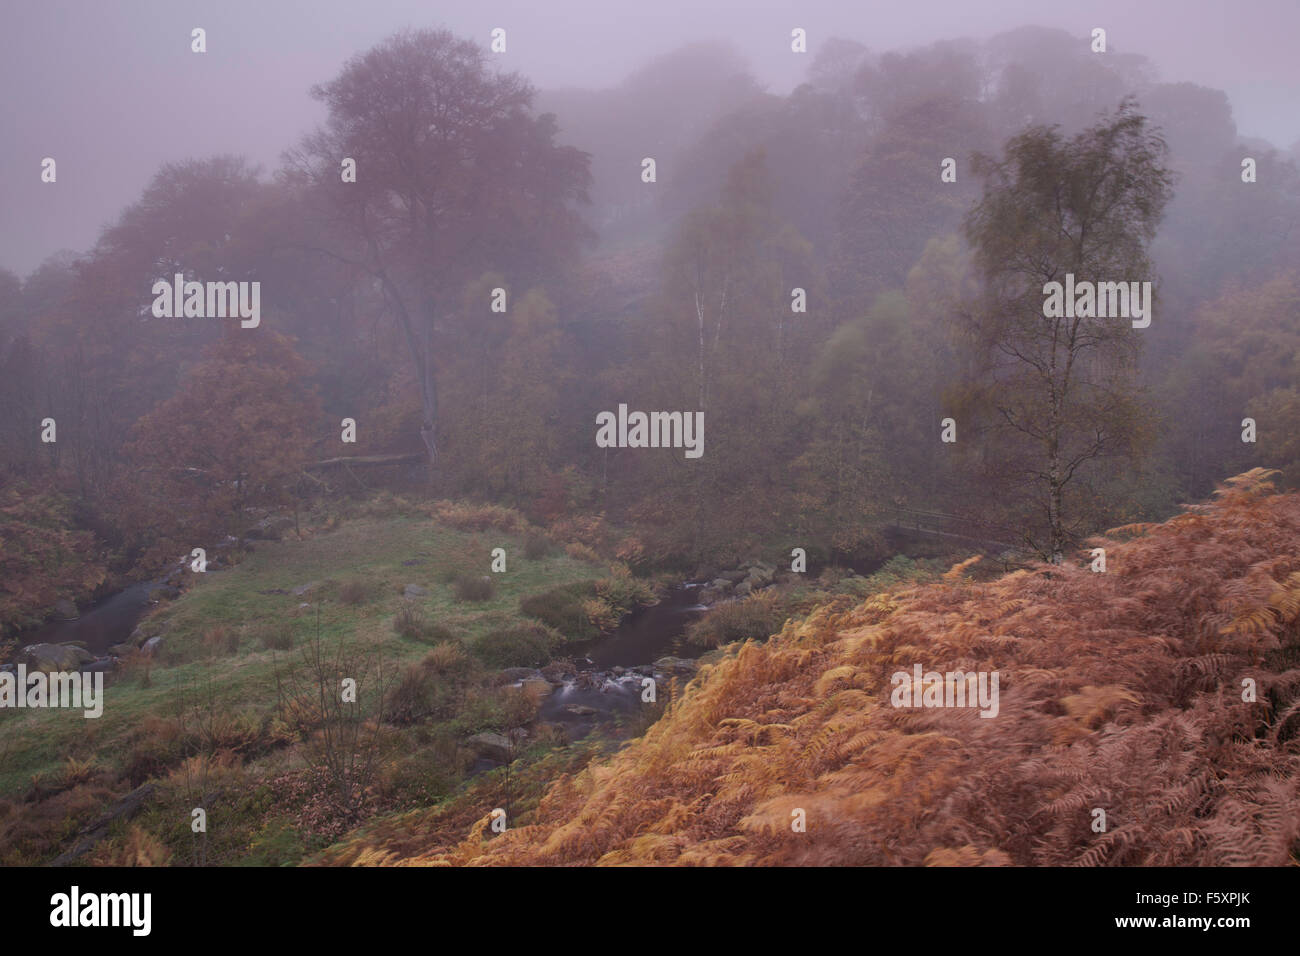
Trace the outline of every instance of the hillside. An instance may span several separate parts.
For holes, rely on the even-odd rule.
[[[1276,494],[1258,469],[1231,480],[1213,499],[1162,524],[1116,529],[1106,541],[1107,571],[1094,574],[1086,564],[1021,571],[987,583],[970,582],[959,564],[942,582],[896,590],[853,606],[828,605],[765,643],[748,643],[703,671],[646,735],[607,759],[555,780],[537,806],[502,836],[489,833],[490,802],[474,805],[476,790],[443,808],[393,818],[326,852],[319,862],[366,864],[558,865],[563,864],[1187,865],[1284,864],[1295,861],[1300,820],[1300,631],[1300,494]],[[891,707],[891,675],[919,663],[928,671],[998,671],[1001,697],[997,716],[987,720],[972,709],[912,709]],[[806,811],[807,832],[792,832],[792,810]]]

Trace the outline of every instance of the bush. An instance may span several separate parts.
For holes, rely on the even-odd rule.
[[[232,655],[238,651],[240,643],[239,632],[225,625],[217,625],[205,631],[203,638],[203,644],[206,649],[215,654],[223,653]]]
[[[542,667],[550,661],[552,638],[544,628],[524,626],[491,632],[479,640],[474,647],[475,654],[487,665],[495,668],[518,667]]]
[[[463,575],[457,579],[454,585],[454,594],[457,601],[470,602],[482,602],[491,599],[495,594],[495,584],[490,577],[482,576]]]
[[[531,534],[526,538],[524,546],[524,557],[529,560],[539,560],[547,556],[551,552],[552,542],[546,536],[538,534]]]
[[[591,563],[600,563],[601,560],[600,555],[588,546],[580,542],[571,542],[565,545],[565,550],[568,555],[576,560]]]
[[[405,670],[401,679],[389,697],[386,716],[389,722],[400,725],[412,723],[426,716],[432,708],[434,677],[429,671],[418,665],[412,665]]]
[[[597,638],[601,632],[591,622],[583,603],[597,596],[595,582],[587,581],[560,586],[539,594],[526,597],[519,603],[522,613],[539,620],[560,632],[566,640],[577,641]]]
[[[641,607],[657,603],[657,596],[652,586],[647,582],[634,576],[625,564],[614,564],[610,576],[595,583],[597,595],[618,613],[619,617]]]
[[[410,639],[420,639],[426,631],[427,621],[423,608],[410,600],[403,600],[399,605],[393,624],[394,630],[399,636]]]
[[[421,661],[421,667],[431,672],[441,675],[446,675],[454,673],[463,669],[468,661],[462,646],[458,642],[445,640],[433,647]]]
[[[781,626],[784,616],[774,594],[767,592],[760,592],[739,600],[717,605],[701,619],[690,624],[686,630],[686,638],[689,643],[707,647],[716,647],[736,641],[753,638],[762,639],[769,636]]]
[[[293,627],[288,624],[272,624],[262,628],[259,632],[259,640],[262,647],[269,650],[290,650],[294,645]]]
[[[621,618],[621,613],[602,598],[598,597],[589,599],[583,602],[583,610],[592,626],[603,633],[613,630],[618,624]]]
[[[481,505],[464,502],[440,501],[432,507],[432,515],[441,522],[459,530],[482,531],[493,529],[511,533],[520,533],[527,529],[528,523],[521,513],[512,509],[496,505]]]
[[[354,579],[343,582],[338,588],[338,598],[342,603],[353,606],[362,604],[369,600],[371,590],[368,584],[358,579]]]

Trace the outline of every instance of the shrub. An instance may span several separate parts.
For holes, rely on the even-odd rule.
[[[482,602],[491,599],[495,593],[495,584],[490,577],[484,576],[463,575],[458,577],[454,585],[455,598],[459,601],[468,602]]]
[[[522,613],[539,620],[560,632],[568,640],[574,641],[591,639],[599,636],[599,630],[593,626],[583,603],[597,596],[595,582],[588,581],[563,585],[539,594],[529,596],[522,599],[520,605]]]
[[[228,654],[234,654],[239,650],[240,638],[237,631],[225,625],[217,625],[204,631],[202,640],[204,647],[209,651],[215,654],[223,653]]]
[[[338,598],[342,603],[353,606],[365,603],[370,597],[371,589],[367,583],[358,579],[352,579],[342,583],[338,589]]]
[[[597,597],[584,601],[582,606],[584,612],[592,626],[602,633],[615,629],[622,615],[604,599]]]
[[[764,591],[751,595],[740,600],[720,604],[707,613],[703,618],[690,624],[686,630],[686,638],[689,643],[707,647],[716,647],[736,641],[754,638],[760,639],[768,637],[782,625],[783,614],[773,593]]]
[[[657,597],[653,587],[647,582],[634,576],[626,564],[618,563],[613,566],[611,575],[596,582],[596,594],[618,613],[619,617],[638,608],[656,603]]]
[[[511,533],[523,533],[528,527],[528,522],[520,513],[512,509],[496,505],[481,505],[464,502],[440,501],[433,506],[432,515],[441,522],[459,530],[482,531],[493,529]]]
[[[588,546],[580,542],[571,542],[565,545],[565,550],[568,555],[576,560],[592,563],[600,563],[601,559],[598,553]]]
[[[393,629],[399,636],[410,639],[419,639],[425,633],[427,626],[427,620],[423,608],[410,600],[404,600],[398,605],[398,610],[394,618]]]
[[[287,650],[292,649],[294,642],[293,626],[285,623],[265,625],[259,632],[259,640],[262,647],[269,650]]]
[[[546,536],[539,534],[531,534],[526,538],[524,546],[524,557],[529,560],[540,560],[548,555],[552,547],[552,542]]]
[[[433,647],[421,661],[421,667],[431,672],[441,675],[447,675],[462,670],[468,661],[462,646],[456,641],[444,640]]]
[[[486,665],[496,668],[517,667],[540,667],[550,662],[552,638],[545,629],[533,626],[525,626],[490,632],[474,644],[474,652]]]
[[[412,723],[426,716],[431,711],[434,677],[429,671],[418,665],[413,665],[406,668],[401,679],[391,693],[388,701],[387,718],[389,722],[400,725]]]

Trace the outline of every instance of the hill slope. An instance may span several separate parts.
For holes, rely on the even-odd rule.
[[[486,805],[441,810],[379,827],[327,853],[322,862],[436,864],[1038,864],[1167,865],[1282,864],[1295,861],[1300,825],[1300,669],[1300,495],[1273,495],[1263,471],[1230,480],[1214,500],[1159,525],[1117,530],[1106,543],[1108,571],[1041,567],[985,583],[964,582],[960,565],[944,581],[876,597],[856,607],[827,606],[763,645],[749,643],[703,673],[646,736],[612,757],[554,783],[524,824],[492,839]],[[920,663],[926,671],[999,671],[1000,705],[996,718],[981,718],[975,709],[891,707],[891,675]],[[793,832],[795,809],[806,811],[807,832]],[[1243,700],[1245,678],[1255,681],[1256,700]]]

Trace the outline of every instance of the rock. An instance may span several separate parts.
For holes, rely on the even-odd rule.
[[[142,646],[141,650],[144,655],[151,657],[156,655],[160,648],[164,637],[160,635],[149,638]]]
[[[722,591],[728,589],[736,582],[724,577],[720,577],[711,581],[707,586],[709,590],[718,591]]]
[[[131,643],[120,643],[109,646],[108,650],[111,655],[119,658],[124,657],[136,650],[136,646]]]
[[[521,681],[538,676],[538,671],[536,668],[524,667],[510,667],[502,669],[501,674],[509,682]]]
[[[116,662],[113,657],[105,657],[96,659],[82,666],[82,670],[86,672],[109,672],[113,670]]]
[[[41,643],[27,646],[22,649],[21,655],[29,670],[37,670],[45,672],[56,671],[70,671],[78,669],[80,665],[93,660],[94,656],[81,648],[57,644]]]
[[[56,601],[53,608],[54,616],[59,620],[67,621],[76,620],[80,617],[76,604],[70,600],[66,599],[61,599]]]
[[[586,705],[575,704],[568,705],[563,709],[570,714],[583,717],[595,715],[598,712],[594,708]]]
[[[692,660],[669,656],[655,660],[653,667],[658,671],[669,676],[677,676],[686,677],[694,675],[698,668],[698,662]]]
[[[513,757],[510,741],[505,737],[499,734],[488,732],[476,734],[469,738],[468,742],[479,754],[504,763],[509,762]]]
[[[725,572],[718,577],[729,583],[734,584],[739,582],[746,577],[746,570],[740,569]]]
[[[526,692],[534,695],[539,698],[550,695],[554,690],[550,682],[540,677],[528,678],[522,681],[522,689]]]
[[[318,586],[319,582],[313,581],[294,588],[292,589],[291,593],[297,596],[301,596],[309,592]]]
[[[753,589],[753,584],[748,578],[735,586],[734,593],[738,596],[745,596],[751,593]]]
[[[426,596],[430,593],[426,588],[413,584],[407,584],[404,589],[403,593],[405,598],[410,599]]]
[[[611,673],[618,676],[622,676],[626,672],[626,668],[619,666],[615,666],[611,668]]]

